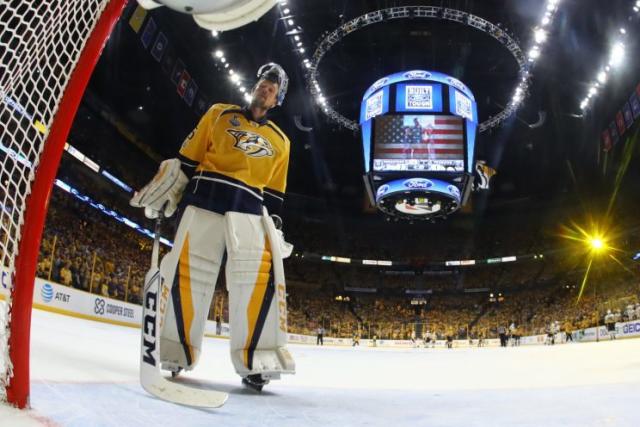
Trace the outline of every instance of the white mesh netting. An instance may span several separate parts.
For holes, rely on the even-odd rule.
[[[31,307],[12,307],[10,299],[11,285],[24,216],[25,205],[47,136],[53,122],[62,96],[88,37],[109,0],[0,0],[0,233],[0,266],[2,277],[0,293],[7,303],[0,302],[0,401],[6,399],[5,389],[12,374],[12,363],[9,359],[8,338],[12,311],[23,309],[30,311]]]

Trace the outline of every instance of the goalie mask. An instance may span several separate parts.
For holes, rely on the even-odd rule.
[[[281,107],[287,92],[289,80],[287,74],[281,66],[275,63],[268,63],[261,66],[257,72],[258,82],[253,88],[255,91],[255,88],[260,81],[265,80],[278,84],[277,105]]]

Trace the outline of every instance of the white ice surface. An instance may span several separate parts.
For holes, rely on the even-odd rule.
[[[269,384],[260,395],[242,388],[230,362],[227,340],[205,339],[202,359],[197,369],[183,377],[182,382],[229,391],[230,397],[223,409],[207,411],[181,407],[160,401],[145,393],[137,383],[139,335],[137,330],[67,317],[34,310],[32,329],[32,410],[19,412],[0,406],[0,426],[17,427],[40,425],[84,427],[93,426],[275,426],[381,426],[388,427],[411,426],[640,426],[640,339],[596,343],[512,348],[432,349],[404,349],[337,348],[294,345],[289,347],[297,363],[297,374]]]

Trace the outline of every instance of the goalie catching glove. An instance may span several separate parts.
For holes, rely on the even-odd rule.
[[[154,219],[158,217],[158,213],[164,208],[164,217],[170,217],[175,212],[180,201],[184,190],[189,180],[181,169],[181,164],[179,160],[174,158],[163,161],[160,165],[159,171],[150,182],[139,191],[135,193],[130,202],[131,206],[144,208],[146,217],[150,219]]]

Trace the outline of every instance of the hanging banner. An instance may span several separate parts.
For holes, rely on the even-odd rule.
[[[617,129],[616,122],[614,121],[612,121],[609,126],[609,129],[612,140],[614,145],[618,143],[619,139],[619,135]]]
[[[147,49],[152,42],[155,35],[157,28],[157,26],[153,18],[150,18],[146,25],[143,33],[141,37],[142,44]]]
[[[171,81],[176,85],[178,85],[183,73],[185,70],[185,66],[181,59],[177,59],[172,71]]]
[[[203,96],[202,92],[198,92],[195,103],[194,110],[197,116],[201,116],[205,114],[205,113],[208,109],[210,104],[208,100]]]
[[[172,76],[172,72],[176,64],[177,58],[176,52],[169,44],[165,50],[164,54],[161,61],[161,68],[164,74],[171,77]]]
[[[129,24],[132,29],[137,33],[139,32],[142,26],[144,21],[147,14],[147,10],[142,7],[139,4],[134,11],[132,15],[129,20]]]
[[[634,118],[633,120],[633,115],[632,113],[630,104],[627,102],[625,102],[622,112],[623,112],[624,119],[626,128],[629,129],[633,124]]]
[[[624,117],[622,111],[618,111],[616,115],[616,119],[615,119],[618,130],[620,136],[623,136],[626,130],[626,127]]]
[[[164,33],[160,32],[157,37],[153,45],[151,52],[152,57],[157,61],[160,62],[163,56],[168,44],[168,40]]]
[[[183,98],[187,90],[187,88],[191,79],[191,77],[188,71],[184,70],[178,82],[177,87],[177,93]]]
[[[602,140],[603,150],[608,152],[609,151],[610,151],[613,145],[613,143],[608,129],[606,129],[602,134]]]
[[[638,95],[635,91],[631,96],[629,100],[629,102],[634,119],[639,119],[640,117],[640,95]]]
[[[190,106],[192,106],[196,95],[198,90],[198,86],[192,78],[188,85],[185,93],[183,98],[186,103]]]

